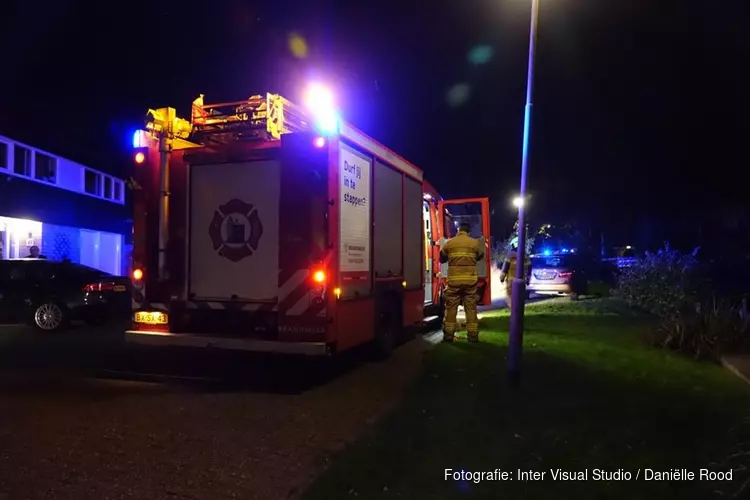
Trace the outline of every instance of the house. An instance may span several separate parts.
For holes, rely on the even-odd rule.
[[[115,274],[128,273],[129,252],[126,245],[132,234],[131,214],[126,207],[125,182],[121,179],[0,135],[0,259],[27,257],[30,246],[38,246],[47,258],[57,260],[65,259]]]

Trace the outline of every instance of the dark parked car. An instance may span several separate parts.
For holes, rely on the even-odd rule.
[[[101,324],[112,318],[126,318],[130,313],[131,307],[130,280],[126,277],[115,276],[83,265],[40,259],[16,259],[12,260],[0,260],[0,323],[28,323],[43,331],[56,331],[64,329],[74,320],[81,320],[91,324]]]

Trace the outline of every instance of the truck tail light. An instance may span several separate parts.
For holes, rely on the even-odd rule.
[[[132,277],[134,281],[138,281],[142,280],[143,276],[143,270],[139,268],[135,268],[132,273]]]
[[[564,279],[570,279],[572,275],[572,272],[559,272],[558,275],[559,278]]]
[[[145,161],[145,154],[142,152],[137,152],[134,157],[134,160],[136,164],[143,164]]]
[[[325,138],[321,136],[319,136],[314,139],[313,144],[316,148],[322,148],[325,146],[326,142]]]
[[[325,284],[327,276],[324,270],[317,270],[312,273],[313,282],[319,285],[321,285]]]

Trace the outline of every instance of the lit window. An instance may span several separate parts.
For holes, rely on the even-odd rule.
[[[35,152],[35,162],[34,175],[35,179],[54,184],[56,183],[56,175],[57,159],[46,154],[38,152]]]

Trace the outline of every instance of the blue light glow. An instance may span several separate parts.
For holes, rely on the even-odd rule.
[[[544,249],[543,251],[543,255],[545,256],[549,256],[551,255],[551,251],[548,249]]]
[[[568,253],[568,249],[567,248],[563,248],[562,251],[562,253]]]
[[[472,48],[468,55],[468,59],[472,64],[476,65],[480,65],[484,64],[488,62],[492,59],[494,52],[493,48],[488,45],[480,45]]]
[[[139,148],[146,147],[145,136],[144,131],[140,130],[136,130],[133,134],[132,139],[132,147],[135,149]]]
[[[338,133],[339,125],[339,118],[334,112],[330,111],[329,112],[321,113],[316,117],[315,122],[315,128],[322,134],[326,135],[330,135]]]

